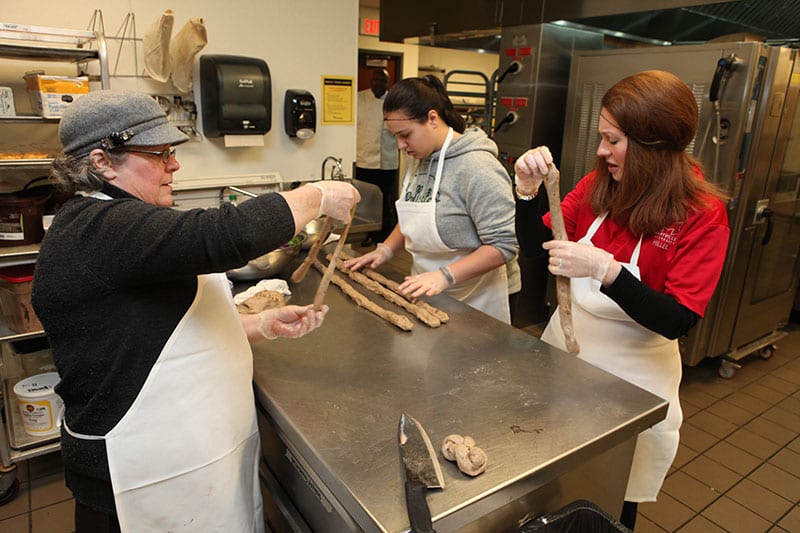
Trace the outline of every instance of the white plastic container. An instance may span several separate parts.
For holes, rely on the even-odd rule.
[[[0,116],[15,116],[16,114],[13,95],[12,88],[3,86],[0,89]]]
[[[13,389],[17,399],[25,431],[31,436],[37,437],[57,434],[60,430],[60,417],[63,410],[63,401],[53,390],[60,380],[59,376],[55,371],[31,376],[15,384]]]

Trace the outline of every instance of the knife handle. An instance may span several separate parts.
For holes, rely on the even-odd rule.
[[[405,491],[407,507],[412,533],[435,533],[432,524],[432,520],[426,498],[427,489],[426,485],[418,481],[408,480],[405,484]]]

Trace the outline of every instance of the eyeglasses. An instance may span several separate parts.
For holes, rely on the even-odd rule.
[[[170,158],[174,157],[176,153],[176,149],[166,148],[160,151],[152,151],[135,149],[125,148],[117,148],[116,150],[120,152],[137,153],[158,156],[165,165],[169,162]]]

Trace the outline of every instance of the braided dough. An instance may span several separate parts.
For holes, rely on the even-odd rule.
[[[574,334],[571,309],[571,297],[570,278],[562,276],[556,276],[556,290],[561,326],[565,336],[565,342],[568,352],[574,355],[579,353],[580,349]],[[554,238],[558,240],[568,240],[560,202],[560,189],[559,185],[560,173],[554,165],[550,165],[550,170],[544,181],[549,204]]]

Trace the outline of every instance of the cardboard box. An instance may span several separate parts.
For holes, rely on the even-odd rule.
[[[31,302],[31,290],[34,267],[33,263],[0,268],[0,309],[3,321],[8,328],[17,333],[35,332],[43,329],[41,324],[33,309]]]
[[[40,116],[47,118],[60,118],[68,105],[83,95],[89,93],[89,81],[87,76],[76,77],[58,76],[51,76],[40,73],[27,73],[24,78],[33,111]]]

